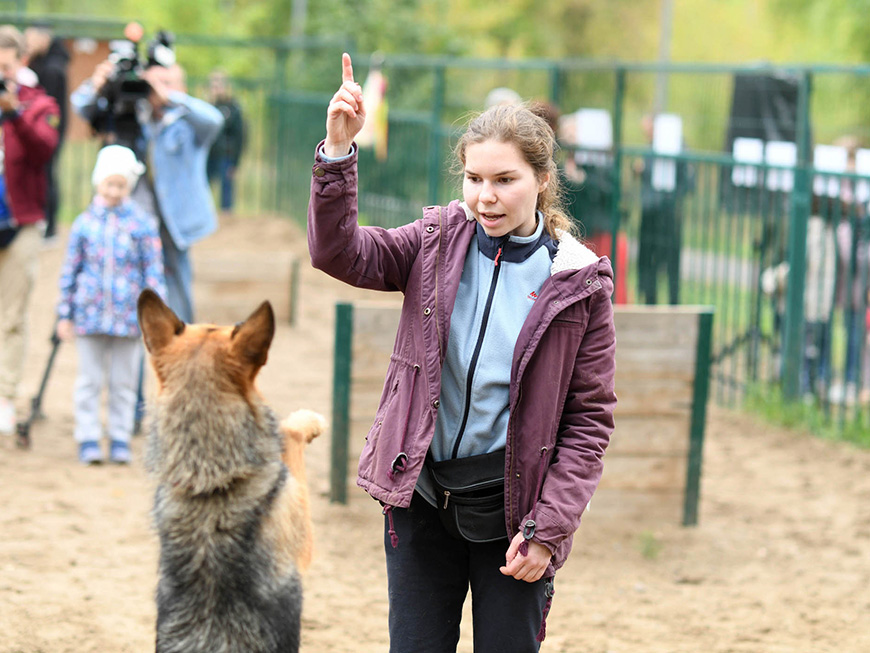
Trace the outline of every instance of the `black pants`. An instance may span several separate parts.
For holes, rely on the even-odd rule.
[[[504,565],[509,541],[474,544],[452,538],[441,525],[436,509],[416,492],[409,509],[392,509],[394,529],[398,537],[398,546],[393,549],[388,532],[389,524],[385,518],[385,544],[389,594],[390,653],[454,653],[459,639],[462,608],[470,584],[472,595],[474,653],[533,653],[540,649],[536,638],[541,626],[548,582],[543,578],[532,584],[502,575],[498,569]]]
[[[652,305],[657,304],[658,279],[663,269],[667,275],[668,293],[668,302],[673,305],[679,304],[681,237],[681,227],[676,200],[662,200],[660,204],[653,207],[643,207],[639,237],[638,266],[638,279],[640,302]]]
[[[60,143],[45,168],[47,180],[45,215],[45,237],[47,238],[56,236],[57,226],[57,215],[59,204],[59,192],[57,176],[57,166],[60,150]]]

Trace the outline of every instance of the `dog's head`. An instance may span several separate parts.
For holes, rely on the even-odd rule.
[[[218,391],[236,392],[247,398],[253,390],[255,377],[267,360],[268,351],[275,332],[274,312],[269,302],[263,302],[245,321],[233,326],[219,326],[208,324],[184,324],[153,290],[145,289],[138,299],[138,319],[145,345],[150,354],[158,383],[158,394],[169,388],[179,389],[208,380],[208,385],[217,387]]]

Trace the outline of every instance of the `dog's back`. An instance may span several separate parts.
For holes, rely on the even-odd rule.
[[[299,422],[310,430],[301,437],[281,426],[252,385],[257,372],[265,362],[275,322],[267,303],[237,328],[182,324],[154,294],[140,298],[140,322],[158,379],[157,399],[149,408],[149,467],[158,480],[153,514],[160,540],[160,575],[157,592],[157,652],[162,653],[285,653],[299,650],[302,592],[297,560],[310,558],[310,528],[304,474],[288,472],[286,447],[310,441],[322,429],[322,418]],[[293,459],[303,460],[297,450]]]
[[[259,468],[255,465],[243,476],[219,488],[195,491],[189,486],[161,483],[156,491],[154,517],[160,539],[160,575],[157,592],[157,649],[160,653],[227,652],[281,652],[298,650],[302,599],[300,578],[293,560],[286,556],[282,561],[275,521],[270,517],[290,479],[286,468],[277,457]],[[278,442],[277,422],[267,409],[263,408],[265,429],[248,419],[237,432],[212,433],[216,437],[238,438],[238,453],[258,458],[255,448],[245,446],[247,442]],[[191,466],[203,469],[214,466],[206,446],[186,457]],[[160,432],[160,415],[155,415],[151,442],[177,437],[178,433]],[[154,466],[159,477],[167,473],[176,480],[183,478],[178,469]],[[228,469],[224,460],[220,469]]]

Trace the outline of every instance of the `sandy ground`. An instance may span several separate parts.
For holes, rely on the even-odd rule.
[[[699,526],[620,524],[592,512],[579,532],[571,559],[557,577],[557,591],[543,651],[604,653],[739,652],[870,652],[870,452],[773,428],[750,418],[712,407],[707,428]],[[43,405],[48,418],[34,425],[32,450],[17,450],[11,438],[0,439],[0,653],[121,653],[153,650],[157,543],[148,517],[153,486],[138,457],[132,466],[85,468],[78,464],[72,434],[71,394],[76,364],[74,346],[62,346]],[[387,610],[380,510],[366,494],[351,485],[348,506],[328,503],[329,436],[314,441],[307,455],[317,544],[315,563],[305,579],[303,651],[361,653],[387,650]],[[296,253],[302,260],[298,323],[280,326],[258,385],[279,415],[304,406],[330,415],[333,306],[336,300],[365,296],[309,268],[302,234],[287,221],[224,219],[221,230],[201,248],[259,248]],[[47,358],[60,250],[45,250],[32,316],[30,363],[18,408],[23,412],[35,391]],[[469,626],[465,628],[459,651],[471,651]],[[142,437],[134,439],[134,453],[142,451]],[[262,298],[251,297],[251,311]]]

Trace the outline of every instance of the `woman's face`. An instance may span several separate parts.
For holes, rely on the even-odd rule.
[[[492,237],[502,237],[506,235],[531,236],[536,228],[536,208],[538,195],[546,186],[549,180],[549,173],[539,180],[530,164],[526,161],[515,144],[490,140],[466,146],[463,188],[464,200],[487,234]]]

